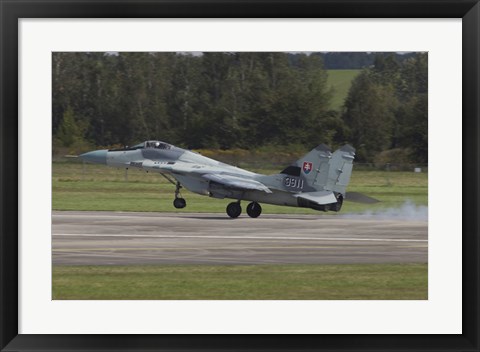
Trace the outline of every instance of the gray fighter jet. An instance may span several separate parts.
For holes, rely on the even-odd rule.
[[[182,186],[191,191],[199,194],[221,199],[226,198],[237,200],[227,205],[226,212],[232,218],[238,217],[242,211],[240,202],[244,200],[249,201],[246,210],[248,215],[254,219],[262,213],[261,203],[286,206],[310,208],[321,211],[340,211],[346,195],[346,188],[350,180],[355,152],[353,147],[346,145],[332,153],[328,147],[322,144],[312,150],[300,159],[277,174],[271,175],[259,174],[226,164],[187,150],[159,141],[153,140],[122,149],[100,150],[93,151],[80,155],[83,160],[120,168],[138,168],[151,172],[158,172],[176,186],[173,206],[179,209],[186,207],[186,201],[179,196]],[[363,201],[370,202],[371,198],[365,197]]]

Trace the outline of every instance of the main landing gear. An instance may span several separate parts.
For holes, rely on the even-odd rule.
[[[242,209],[240,205],[240,201],[236,202],[233,202],[228,204],[226,210],[227,214],[232,218],[236,218],[241,214],[242,210]]]
[[[259,203],[255,202],[252,202],[248,204],[247,209],[247,213],[250,217],[255,218],[256,218],[261,215],[262,209]]]
[[[236,218],[241,214],[242,210],[240,203],[240,201],[235,202],[229,203],[226,209],[227,214],[232,218]],[[247,209],[247,213],[250,217],[255,218],[259,216],[261,214],[262,210],[261,205],[256,202],[252,202],[248,204]]]

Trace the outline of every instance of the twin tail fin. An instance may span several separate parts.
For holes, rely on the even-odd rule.
[[[293,164],[280,173],[302,178],[310,191],[330,191],[344,195],[351,176],[355,154],[355,149],[351,146],[347,144],[332,153],[328,146],[321,144],[302,157]]]

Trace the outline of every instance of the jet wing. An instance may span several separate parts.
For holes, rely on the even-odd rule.
[[[335,203],[338,201],[332,191],[318,191],[316,192],[307,192],[295,194],[292,196],[299,198],[300,198],[316,203],[320,205]]]
[[[262,191],[268,193],[273,193],[270,189],[263,184],[259,182],[254,180],[237,177],[229,175],[208,173],[201,176],[204,177],[203,178],[220,184],[228,188],[233,188],[245,190],[257,190]]]
[[[175,178],[175,175],[189,175],[203,178],[203,179],[217,183],[226,188],[230,188],[244,190],[257,190],[269,193],[273,193],[270,189],[260,182],[253,180],[220,173],[216,173],[207,167],[191,163],[177,162],[162,162],[149,160],[145,160],[141,162],[134,162],[130,163],[130,166],[139,167],[148,170],[164,173],[171,173]]]

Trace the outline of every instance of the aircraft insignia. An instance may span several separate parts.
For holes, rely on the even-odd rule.
[[[305,174],[309,174],[312,170],[313,166],[312,162],[308,162],[306,160],[303,164],[303,170]]]

